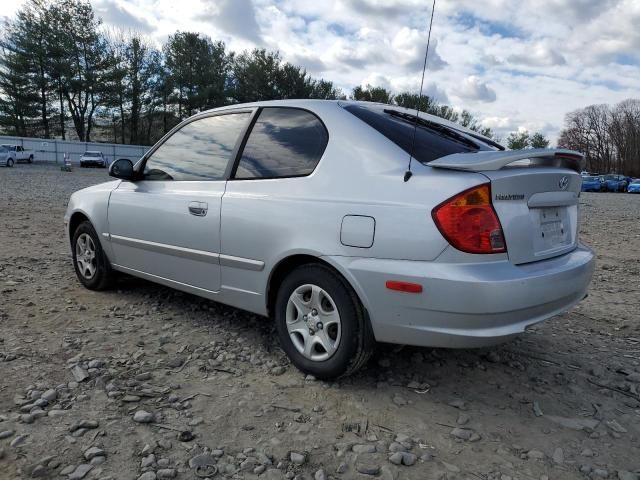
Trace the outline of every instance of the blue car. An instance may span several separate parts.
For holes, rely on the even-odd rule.
[[[627,192],[630,193],[640,193],[640,179],[634,179],[627,187]]]
[[[627,190],[628,180],[624,175],[609,174],[611,175],[605,175],[604,190],[610,192],[624,192]]]
[[[605,183],[604,177],[600,176],[582,176],[582,186],[581,190],[584,192],[601,192],[604,188],[604,181]]]

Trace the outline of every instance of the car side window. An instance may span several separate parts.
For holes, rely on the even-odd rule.
[[[157,148],[145,162],[143,180],[169,180],[180,181],[219,180],[224,179],[227,166],[239,137],[250,117],[250,112],[217,115],[198,119],[188,123],[175,132],[161,145]]]
[[[328,142],[328,133],[321,121],[313,114],[303,109],[275,107],[268,107],[261,111],[249,136],[241,156],[234,178],[243,179],[277,178],[308,175],[314,170],[323,154]]]

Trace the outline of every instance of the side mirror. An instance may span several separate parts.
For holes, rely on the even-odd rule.
[[[109,168],[109,175],[116,178],[124,180],[132,180],[134,177],[134,172],[133,163],[128,159],[118,159],[111,164]]]

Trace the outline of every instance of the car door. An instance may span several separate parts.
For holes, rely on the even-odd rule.
[[[221,199],[225,189],[227,168],[238,147],[251,115],[251,110],[197,117],[180,126],[144,158],[140,167],[139,180],[122,182],[111,194],[108,210],[109,236],[117,266],[124,270],[174,282],[210,292],[217,292],[220,287],[220,215]]]

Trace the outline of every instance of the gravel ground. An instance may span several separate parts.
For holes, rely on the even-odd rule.
[[[640,467],[640,195],[582,194],[581,239],[597,250],[598,264],[589,298],[571,312],[546,322],[511,343],[492,349],[452,351],[381,345],[367,368],[355,376],[332,384],[314,380],[291,367],[279,348],[272,324],[265,319],[137,279],[122,278],[116,290],[98,293],[85,290],[75,278],[61,221],[69,195],[75,190],[108,179],[104,170],[61,172],[57,168],[35,164],[0,169],[0,479],[40,477],[79,479],[314,478],[455,479],[561,479],[588,478],[639,479]]]

